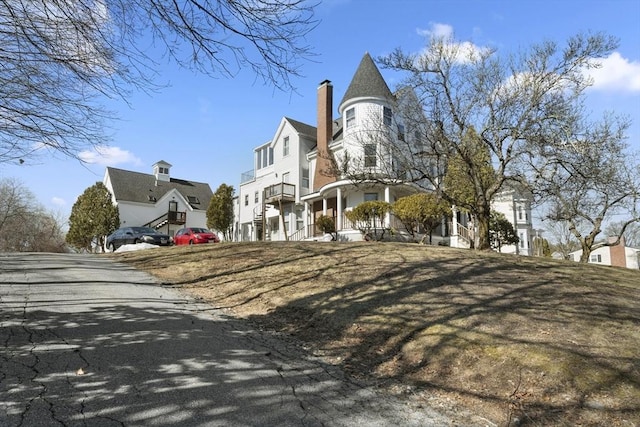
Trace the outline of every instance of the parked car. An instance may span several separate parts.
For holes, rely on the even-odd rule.
[[[127,244],[147,243],[155,245],[167,246],[171,244],[171,238],[166,234],[161,233],[154,229],[149,227],[125,227],[116,230],[106,238],[106,247],[111,250],[114,251],[121,246]]]
[[[205,228],[193,227],[188,227],[178,230],[175,234],[173,240],[176,245],[180,245],[208,243],[219,243],[219,237],[212,231]]]

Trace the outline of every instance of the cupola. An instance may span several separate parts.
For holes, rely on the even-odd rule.
[[[153,173],[155,177],[156,181],[161,181],[166,182],[170,181],[170,168],[172,165],[162,160],[160,160],[153,165]]]

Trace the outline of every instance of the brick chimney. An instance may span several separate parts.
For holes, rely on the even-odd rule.
[[[332,141],[333,131],[332,103],[333,93],[333,87],[329,80],[322,81],[318,87],[317,124],[317,149],[318,153],[314,175],[313,184],[313,190],[316,191],[327,184],[337,181],[333,171],[334,167],[332,161],[332,153],[329,152],[328,144]]]
[[[619,243],[617,245],[608,247],[610,250],[611,266],[627,267],[626,263],[625,242],[624,236],[622,236]],[[612,242],[616,240],[616,237],[610,237],[608,242]]]

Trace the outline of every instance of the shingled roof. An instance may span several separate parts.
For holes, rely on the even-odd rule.
[[[168,181],[157,180],[153,174],[147,174],[119,169],[111,167],[107,167],[107,172],[109,176],[116,201],[123,201],[153,204],[164,196],[167,192],[175,189],[188,201],[195,210],[206,210],[213,194],[209,184],[196,182],[173,178]],[[195,203],[196,199],[199,203]]]
[[[293,127],[299,134],[307,136],[313,138],[311,139],[316,139],[317,135],[317,127],[313,126],[307,124],[290,118],[286,116],[285,118]]]
[[[391,100],[395,99],[392,93],[374,62],[369,53],[365,53],[347,90],[339,105],[341,105],[351,99],[363,97],[377,97]]]

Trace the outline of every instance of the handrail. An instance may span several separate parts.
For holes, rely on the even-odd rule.
[[[187,212],[183,211],[169,211],[143,225],[147,227],[156,228],[157,225],[165,221],[171,221],[176,224],[186,224],[186,216]]]
[[[154,228],[151,224],[155,223],[156,221],[161,222],[161,220],[165,219],[165,217],[168,217],[168,213],[166,213],[154,219],[143,225],[145,227],[150,227]]]
[[[307,230],[304,226],[296,231],[289,235],[289,240],[292,241],[299,241],[305,239],[307,236]]]
[[[295,198],[295,185],[283,182],[269,186],[264,189],[264,195],[265,199],[267,199],[278,196],[285,197],[290,197]]]
[[[472,241],[472,231],[468,228],[464,226],[459,223],[457,223],[458,229],[457,231],[458,235],[470,242]]]

